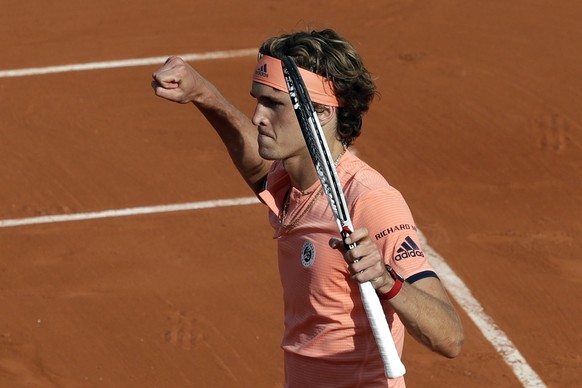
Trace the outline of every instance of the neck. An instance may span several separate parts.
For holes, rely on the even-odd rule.
[[[304,191],[308,189],[319,179],[316,171],[310,156],[306,148],[305,153],[300,156],[297,156],[283,161],[286,170],[289,175],[292,186],[301,191]],[[337,166],[337,164],[341,156],[343,156],[344,148],[342,144],[338,141],[333,141],[329,145],[332,158]]]

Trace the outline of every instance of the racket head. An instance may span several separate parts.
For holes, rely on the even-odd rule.
[[[295,113],[299,122],[304,139],[319,178],[337,223],[339,231],[343,234],[347,228],[351,233],[353,229],[347,206],[335,165],[320,122],[306,87],[295,62],[290,56],[282,58],[284,76]]]

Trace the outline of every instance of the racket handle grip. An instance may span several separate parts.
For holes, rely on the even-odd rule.
[[[373,286],[370,282],[367,282],[359,284],[363,304],[384,364],[384,370],[387,378],[396,378],[404,375],[406,371],[405,367],[401,360],[389,328],[382,306]]]
[[[404,375],[406,371],[405,367],[401,360],[396,348],[395,344],[380,301],[375,290],[370,282],[359,283],[363,305],[367,315],[380,353],[383,361],[385,374],[386,378],[396,378]],[[346,244],[345,240],[348,235],[352,233],[350,226],[343,226],[341,229],[341,235],[347,250],[354,248],[358,244]],[[357,258],[354,262],[358,262]]]

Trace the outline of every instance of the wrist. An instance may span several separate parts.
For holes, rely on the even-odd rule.
[[[216,91],[212,87],[208,86],[203,82],[197,89],[193,88],[188,96],[189,100],[195,105],[201,109],[212,109],[220,105],[220,102]]]
[[[386,265],[386,269],[391,278],[394,282],[391,288],[384,292],[379,289],[377,291],[378,295],[381,300],[389,300],[395,297],[400,291],[404,283],[404,279],[399,275],[396,272],[390,265]]]

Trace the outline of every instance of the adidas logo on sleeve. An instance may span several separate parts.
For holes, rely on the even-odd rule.
[[[400,261],[404,259],[418,257],[424,257],[424,254],[420,248],[413,240],[410,236],[407,236],[400,246],[397,250],[394,259],[396,261]]]

